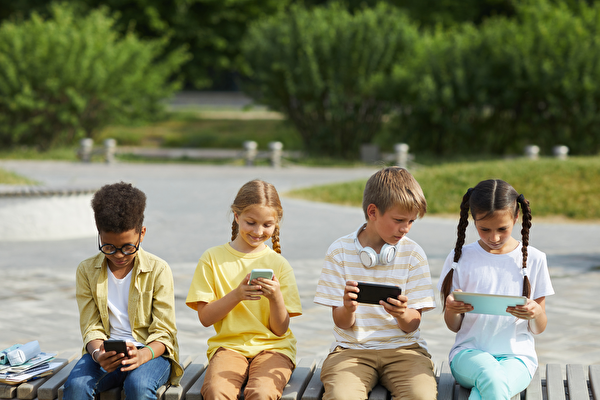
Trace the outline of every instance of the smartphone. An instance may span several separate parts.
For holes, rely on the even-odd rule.
[[[382,300],[387,302],[387,298],[391,297],[396,299],[402,292],[401,288],[397,286],[386,284],[373,283],[363,282],[358,282],[358,286],[359,290],[357,301],[360,303],[375,304],[379,304],[379,301]]]
[[[249,283],[253,281],[252,280],[260,277],[263,278],[270,280],[274,277],[274,273],[272,269],[253,269],[250,274]]]
[[[111,351],[116,351],[117,354],[122,353],[127,357],[128,355],[126,341],[123,340],[109,339],[108,340],[104,340],[104,349],[106,352]]]

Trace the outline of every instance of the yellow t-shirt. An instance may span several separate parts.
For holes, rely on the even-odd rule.
[[[208,249],[199,260],[186,301],[187,306],[197,310],[197,302],[209,303],[219,299],[238,287],[247,274],[254,269],[273,269],[275,276],[279,281],[286,308],[291,318],[302,314],[301,303],[293,270],[285,258],[268,247],[257,253],[244,253],[236,251],[228,243]],[[209,360],[219,347],[236,351],[249,358],[253,357],[264,350],[276,351],[287,355],[295,365],[296,339],[289,328],[283,336],[277,336],[269,328],[269,300],[261,295],[261,300],[249,300],[238,303],[226,317],[213,325],[217,334],[209,339],[207,355]]]

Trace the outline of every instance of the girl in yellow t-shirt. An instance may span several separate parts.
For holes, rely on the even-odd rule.
[[[213,325],[217,333],[208,340],[208,353],[209,363],[201,392],[204,398],[237,398],[245,381],[244,399],[248,400],[281,397],[284,388],[295,366],[296,340],[289,327],[290,317],[301,315],[301,304],[294,274],[290,264],[280,255],[279,226],[283,212],[277,192],[273,185],[260,180],[254,180],[245,184],[239,191],[231,207],[234,217],[231,242],[208,249],[199,260],[186,301],[187,305],[197,311],[201,324],[206,327]],[[260,278],[249,280],[252,269],[273,269],[273,279]],[[273,249],[264,244],[270,237],[272,241]]]

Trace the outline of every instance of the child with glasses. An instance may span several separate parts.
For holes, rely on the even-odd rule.
[[[100,253],[81,262],[77,270],[76,281],[76,294],[80,315],[80,326],[84,344],[83,355],[71,373],[65,384],[64,399],[94,399],[97,394],[115,387],[122,387],[128,399],[156,399],[156,390],[165,383],[177,384],[184,372],[178,363],[179,353],[176,336],[173,277],[168,264],[159,258],[143,250],[140,246],[145,236],[146,228],[143,224],[146,197],[144,193],[130,184],[121,182],[102,187],[93,197],[92,204],[97,228]],[[121,339],[126,342],[126,352],[105,351],[104,339]]]
[[[289,327],[290,317],[301,315],[301,304],[293,270],[287,261],[280,255],[279,226],[283,212],[277,192],[271,184],[258,180],[254,180],[245,184],[239,191],[231,207],[234,217],[231,242],[208,250],[200,257],[186,301],[187,305],[197,311],[201,324],[206,327],[213,325],[217,334],[208,340],[208,353],[209,363],[201,393],[205,399],[237,399],[245,381],[244,399],[248,400],[280,398],[295,366],[296,340]],[[273,271],[272,278],[249,279],[253,269],[269,269]],[[273,250],[264,243],[270,238],[273,244]]]

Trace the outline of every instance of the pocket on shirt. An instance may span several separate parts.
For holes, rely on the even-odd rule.
[[[153,291],[146,291],[141,293],[141,296],[139,300],[139,304],[137,305],[138,315],[138,320],[141,326],[149,326],[151,322],[152,318]]]

